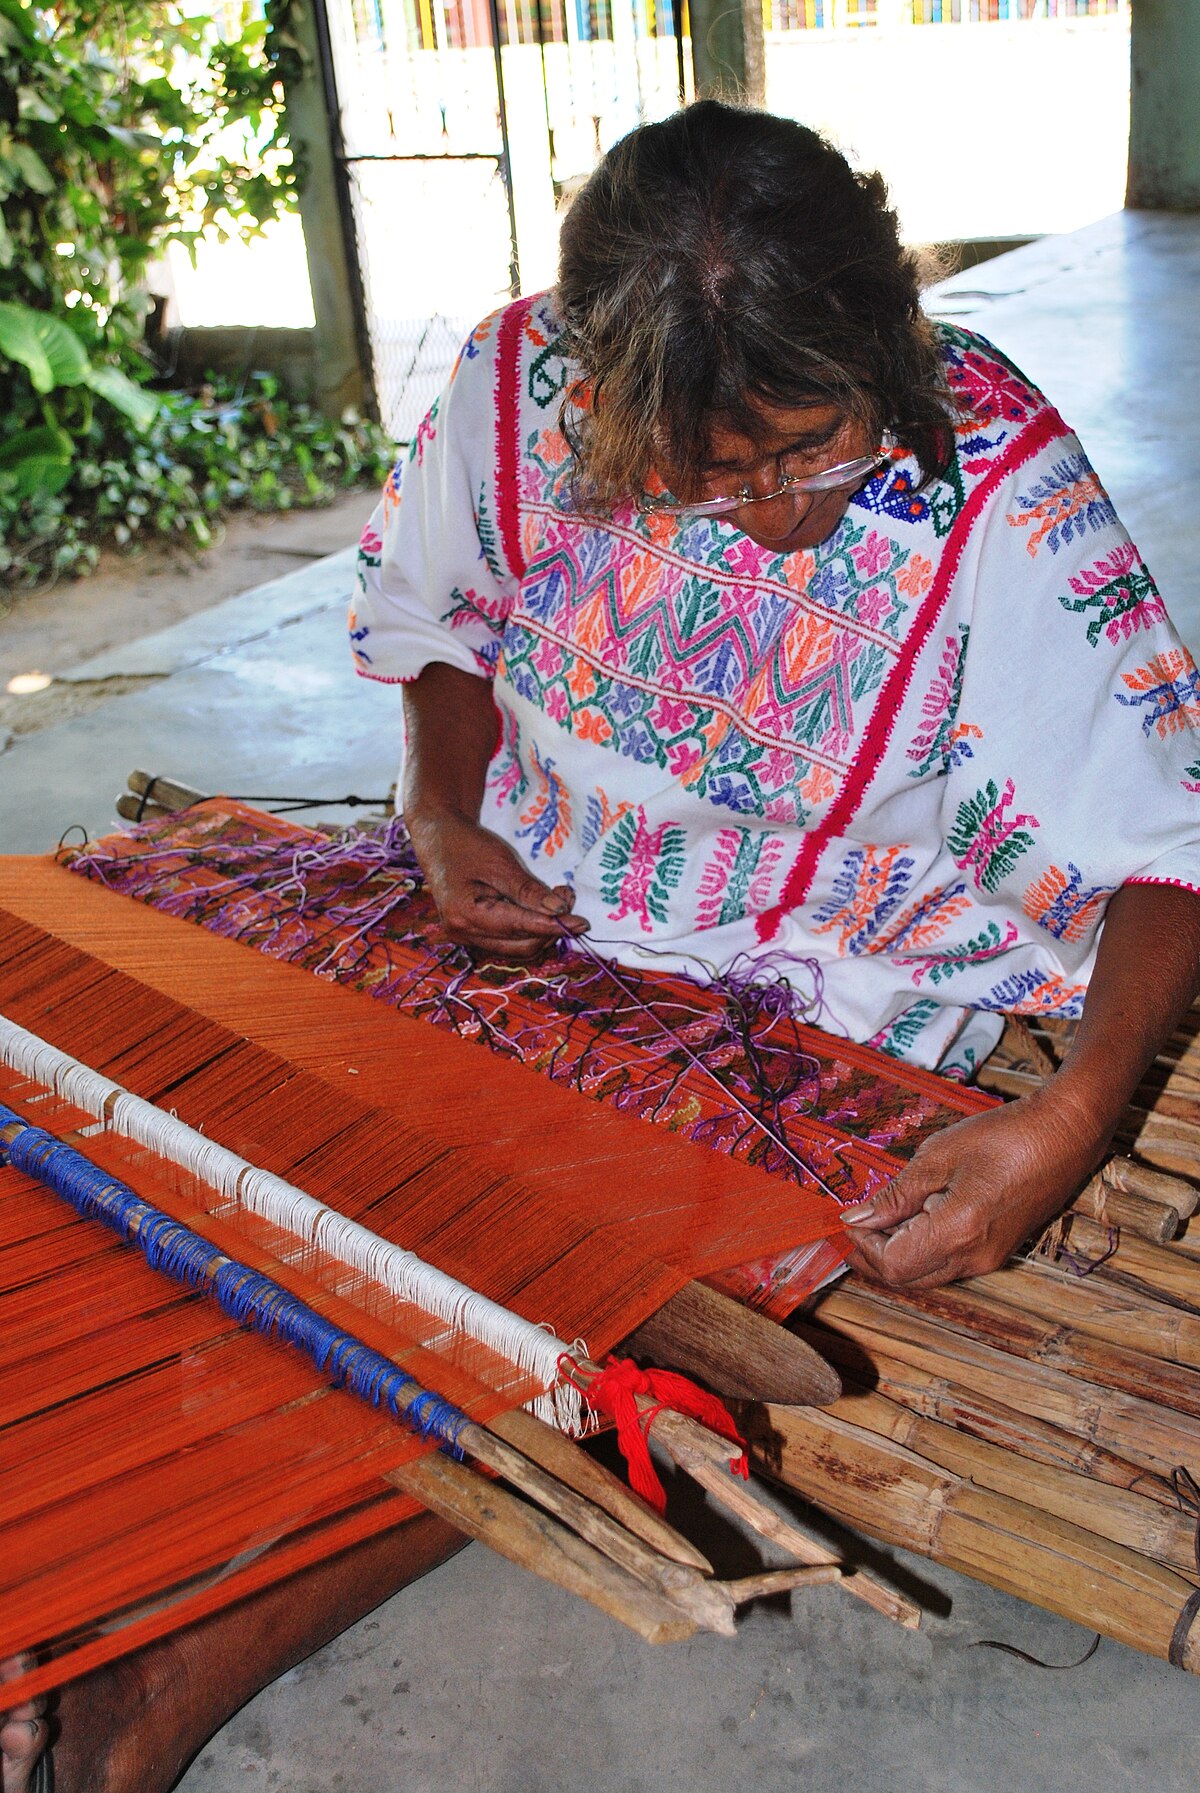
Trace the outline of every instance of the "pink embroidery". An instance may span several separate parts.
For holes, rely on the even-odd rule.
[[[711,928],[718,924],[724,895],[737,855],[742,833],[737,829],[719,830],[711,856],[705,866],[698,884],[697,925],[701,928]]]

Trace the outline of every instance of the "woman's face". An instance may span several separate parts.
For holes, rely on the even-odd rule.
[[[785,475],[809,475],[874,452],[879,446],[862,424],[848,418],[839,406],[822,404],[789,408],[758,401],[755,408],[761,424],[752,437],[726,423],[716,422],[710,431],[707,461],[696,498],[705,499],[737,493],[745,487],[758,500],[731,512],[728,520],[759,545],[774,552],[791,552],[816,546],[836,529],[854,493],[855,486],[814,493],[778,490]]]

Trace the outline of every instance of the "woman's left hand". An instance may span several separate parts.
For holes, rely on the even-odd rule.
[[[1108,1143],[1109,1129],[1099,1126],[1074,1103],[1061,1100],[1051,1086],[1011,1103],[962,1120],[927,1141],[891,1183],[868,1203],[844,1213],[856,1247],[849,1264],[876,1282],[899,1287],[932,1287],[997,1269],[1021,1243],[1055,1217],[1096,1167]]]

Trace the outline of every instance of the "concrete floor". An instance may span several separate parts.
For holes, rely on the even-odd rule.
[[[210,1744],[183,1780],[184,1793],[242,1793],[248,1787],[357,1793],[693,1793],[743,1784],[757,1793],[840,1793],[846,1785],[904,1793],[1063,1793],[1068,1789],[1185,1791],[1194,1787],[1200,1688],[1177,1672],[1109,1642],[1074,1673],[1050,1674],[972,1642],[997,1638],[1062,1665],[1080,1658],[1090,1639],[1076,1627],[914,1558],[867,1557],[918,1595],[929,1612],[921,1634],[903,1633],[830,1588],[751,1611],[735,1644],[709,1638],[653,1652],[595,1613],[472,1547],[262,1694]],[[383,794],[393,776],[398,730],[396,692],[353,682],[342,647],[341,614],[350,556],[342,554],[76,670],[88,680],[137,678],[138,687],[82,718],[19,740],[0,759],[0,848],[9,852],[48,850],[72,822],[99,833],[111,824],[111,798],[135,763],[213,790]],[[1200,640],[1200,598],[1194,576],[1200,528],[1183,486],[1191,472],[1200,353],[1200,219],[1128,214],[1015,253],[946,283],[934,307],[988,333],[1049,391],[1081,434],[1194,647]],[[735,1555],[741,1547],[727,1535],[711,1548]]]

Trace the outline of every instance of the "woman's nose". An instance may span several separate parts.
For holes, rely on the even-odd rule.
[[[757,534],[769,539],[782,539],[794,532],[802,513],[809,503],[809,495],[788,488],[773,491],[766,485],[763,495],[755,502],[745,507],[741,513],[742,522]]]

